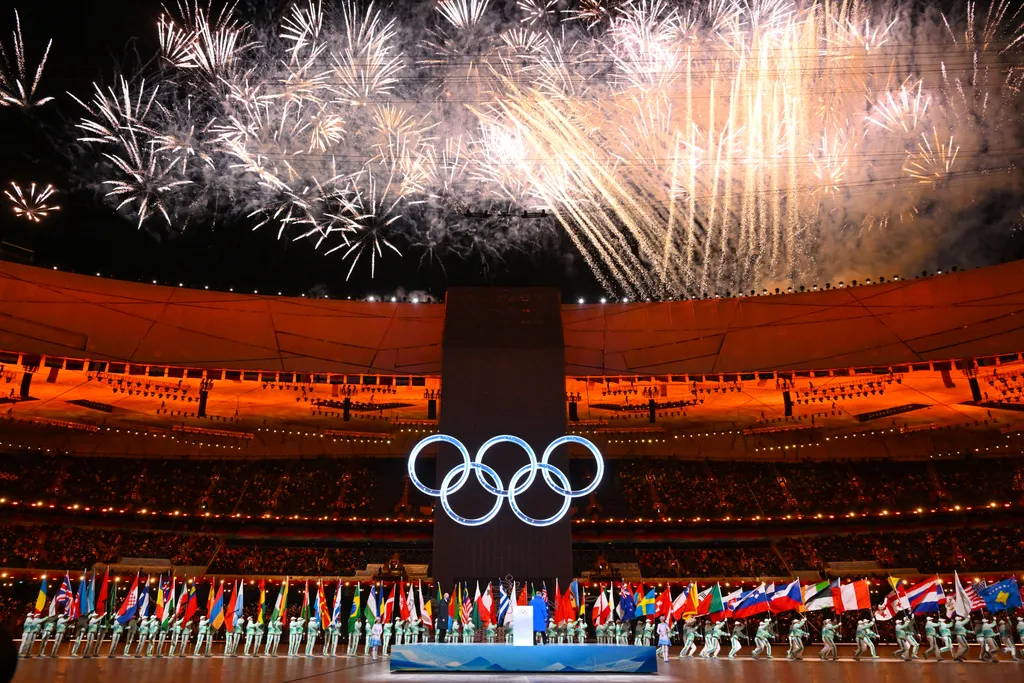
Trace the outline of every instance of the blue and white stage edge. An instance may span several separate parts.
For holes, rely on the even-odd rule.
[[[657,673],[656,647],[585,644],[561,645],[541,645],[529,647],[501,644],[464,644],[420,643],[394,646],[390,659],[390,671],[395,672],[491,672],[604,673]]]

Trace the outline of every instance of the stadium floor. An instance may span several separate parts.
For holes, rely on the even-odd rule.
[[[65,683],[95,683],[111,681],[157,683],[200,680],[210,683],[236,683],[241,680],[256,683],[341,683],[400,679],[401,683],[438,683],[438,674],[390,674],[386,660],[371,662],[368,657],[306,658],[226,658],[216,655],[210,658],[141,659],[127,658],[72,659],[68,657],[26,659],[20,661],[14,681],[18,683],[45,681]],[[907,663],[887,658],[857,662],[851,659],[852,645],[840,646],[841,659],[837,662],[821,662],[816,656],[818,646],[808,646],[805,661],[795,662],[784,659],[784,648],[778,648],[773,661],[753,661],[747,647],[736,660],[678,660],[676,647],[670,662],[659,662],[659,676],[682,681],[699,677],[702,683],[850,683],[876,679],[885,683],[908,681],[931,683],[953,683],[968,678],[973,682],[994,683],[1015,680],[1024,672],[1024,661],[1017,663],[1006,658],[996,666],[975,661],[978,650],[973,646],[968,662],[961,664],[926,661]],[[654,675],[520,674],[470,674],[440,674],[443,680],[519,683],[566,678],[576,683],[620,682],[626,679],[649,679]],[[883,645],[878,652],[887,656],[893,648]]]

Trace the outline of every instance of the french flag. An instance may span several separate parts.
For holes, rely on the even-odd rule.
[[[772,613],[779,613],[792,610],[798,610],[803,606],[802,593],[799,578],[773,592],[769,599],[769,608]]]
[[[770,610],[766,586],[762,584],[741,597],[733,611],[733,618],[740,619],[771,611]]]
[[[906,593],[906,599],[913,613],[917,614],[941,611],[939,605],[945,604],[946,600],[940,581],[937,576],[911,587]]]

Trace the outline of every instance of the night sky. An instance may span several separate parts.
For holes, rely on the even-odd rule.
[[[23,3],[18,7],[30,68],[34,70],[49,37],[54,43],[37,93],[57,99],[26,114],[17,108],[0,107],[0,134],[5,152],[0,158],[0,184],[9,189],[9,182],[52,184],[59,190],[53,198],[62,208],[37,225],[14,217],[5,196],[0,214],[0,241],[33,250],[35,265],[121,279],[250,292],[363,297],[372,293],[378,296],[421,290],[440,298],[448,285],[559,286],[565,299],[606,295],[569,244],[539,255],[509,255],[503,263],[451,260],[421,264],[420,253],[403,249],[404,259],[388,253],[371,280],[368,267],[359,266],[346,283],[348,264],[342,262],[340,251],[326,257],[307,242],[278,241],[273,226],[252,232],[252,223],[189,227],[181,236],[169,237],[140,230],[129,220],[114,213],[91,188],[68,188],[70,125],[79,117],[80,107],[67,94],[68,90],[86,100],[95,81],[108,85],[116,67],[142,63],[157,52],[155,24],[162,8],[159,2],[100,1],[83,4]],[[0,35],[9,49],[14,22],[13,8],[0,11]],[[288,3],[271,3],[261,11],[280,12]]]

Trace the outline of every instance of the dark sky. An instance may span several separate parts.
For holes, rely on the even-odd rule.
[[[527,256],[512,255],[503,263],[492,263],[486,271],[478,261],[445,260],[443,269],[435,263],[420,265],[420,254],[406,249],[402,259],[390,253],[371,280],[368,269],[359,265],[348,283],[345,279],[349,264],[341,259],[342,251],[326,257],[306,242],[277,241],[274,228],[253,232],[248,224],[197,226],[174,238],[149,234],[103,205],[94,191],[69,189],[66,150],[70,125],[78,116],[80,107],[66,94],[67,90],[86,100],[96,79],[109,84],[116,65],[126,69],[156,53],[156,23],[162,7],[157,0],[72,2],[27,2],[18,7],[30,65],[34,69],[49,37],[54,41],[38,92],[57,100],[27,114],[9,107],[0,108],[0,140],[5,153],[0,156],[0,183],[7,189],[9,182],[53,184],[60,192],[53,198],[62,208],[38,225],[15,219],[4,196],[0,213],[0,240],[33,250],[36,265],[127,279],[245,291],[278,292],[295,295],[305,292],[354,297],[405,290],[426,290],[439,297],[447,285],[541,285],[561,287],[566,298],[604,295],[577,254],[566,245],[564,252]],[[13,8],[0,10],[0,36],[8,49],[14,24]]]

